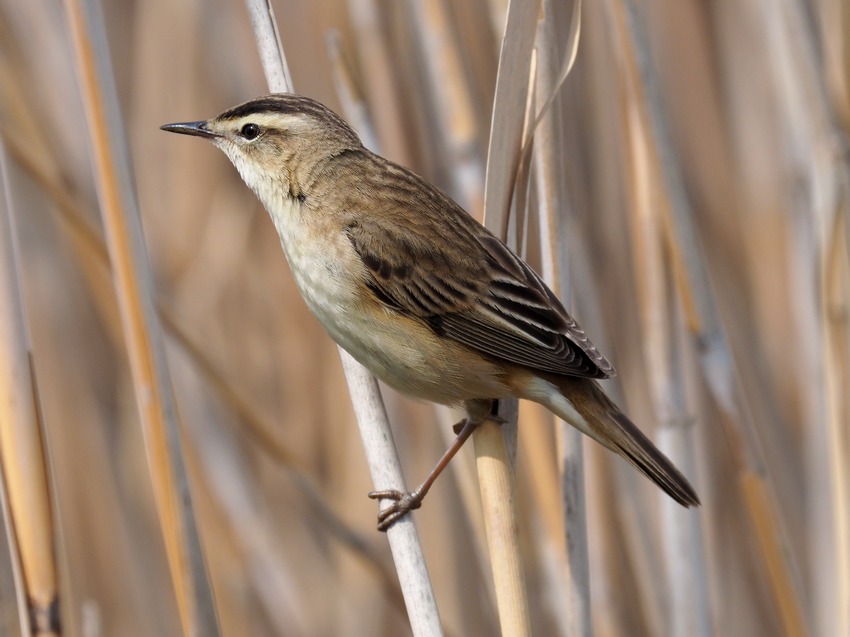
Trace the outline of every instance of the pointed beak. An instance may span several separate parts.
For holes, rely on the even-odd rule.
[[[218,138],[223,136],[209,130],[207,121],[203,120],[202,121],[175,123],[162,125],[160,128],[165,131],[182,134],[202,137],[209,139]]]

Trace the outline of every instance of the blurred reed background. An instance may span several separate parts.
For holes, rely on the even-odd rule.
[[[566,265],[571,310],[620,374],[606,385],[636,421],[669,450],[698,488],[704,505],[693,515],[672,510],[652,485],[592,443],[585,444],[591,603],[595,634],[603,636],[677,635],[850,635],[850,445],[850,239],[847,141],[850,10],[841,0],[679,1],[604,0],[584,3],[578,60],[553,107],[548,160],[530,165],[532,179],[554,166],[567,193],[552,233],[537,231],[539,193],[518,189],[529,210],[512,231],[532,264],[555,255]],[[104,2],[105,21],[155,287],[197,516],[223,635],[398,635],[410,632],[384,536],[374,530],[376,507],[336,349],[299,298],[268,217],[222,154],[209,145],[161,133],[159,124],[204,118],[267,91],[244,3],[235,0]],[[15,488],[44,493],[37,479],[21,484],[7,475],[15,457],[4,434],[5,528],[0,555],[0,636],[21,634],[14,596],[24,590],[16,564],[36,535],[50,532],[55,543],[64,635],[180,635],[178,606],[169,571],[103,232],[66,9],[57,2],[1,0],[0,13],[0,132],[3,148],[3,241],[16,243],[17,261],[3,258],[4,277],[22,293],[3,296],[3,368],[26,369],[28,329],[38,406],[27,426],[42,421],[55,510],[53,524],[10,534],[8,506]],[[361,105],[380,152],[438,184],[479,217],[499,49],[508,5],[505,0],[278,0],[273,4],[296,89],[341,111],[342,102]],[[415,516],[447,635],[497,635],[498,628],[470,449],[466,449]],[[558,490],[559,430],[540,409],[522,405],[517,466],[524,555],[535,635],[570,635],[570,609],[565,603],[563,517]],[[423,477],[450,437],[450,416],[384,391],[409,485]],[[561,68],[567,34],[558,20],[540,28],[536,86]],[[0,427],[18,426],[19,403],[37,403],[4,370]]]

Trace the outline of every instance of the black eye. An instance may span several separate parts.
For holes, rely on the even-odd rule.
[[[260,130],[259,126],[253,123],[247,123],[241,128],[240,133],[243,138],[247,140],[253,140],[260,134]]]

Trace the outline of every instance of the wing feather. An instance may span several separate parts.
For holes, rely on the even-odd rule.
[[[420,203],[426,211],[415,229],[400,230],[400,224],[382,221],[382,217],[359,215],[345,229],[367,272],[366,286],[382,304],[422,320],[440,335],[462,343],[491,357],[538,370],[559,374],[607,379],[615,374],[613,367],[596,349],[557,298],[534,271],[502,242],[435,188]],[[395,175],[397,179],[419,178],[402,172]],[[433,236],[439,236],[446,248],[433,241]],[[420,181],[415,186],[421,188],[428,185]]]

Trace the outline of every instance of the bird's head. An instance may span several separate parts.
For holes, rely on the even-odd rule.
[[[160,127],[167,131],[207,138],[222,150],[236,167],[243,179],[266,204],[270,196],[300,196],[316,173],[328,160],[349,150],[363,148],[359,138],[346,122],[325,106],[312,99],[292,94],[273,94],[251,100],[228,110],[209,120],[169,124]]]

